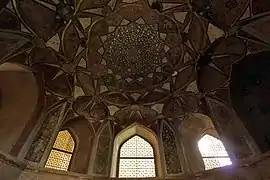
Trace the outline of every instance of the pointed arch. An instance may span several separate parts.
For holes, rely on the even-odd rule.
[[[117,135],[114,140],[113,154],[112,156],[111,177],[116,177],[117,175],[117,167],[118,157],[121,145],[125,142],[132,137],[137,135],[144,139],[153,147],[156,167],[156,176],[159,177],[163,176],[161,164],[161,160],[159,146],[157,135],[151,130],[144,126],[140,124],[136,123],[134,123],[117,134]]]
[[[68,129],[71,134],[72,134],[74,139],[76,143],[76,147],[75,151],[69,170],[73,172],[87,174],[88,172],[89,164],[91,161],[92,156],[91,155],[93,146],[94,136],[94,131],[89,121],[83,117],[82,116],[78,116],[78,117],[68,119],[67,121],[66,118],[63,124],[62,129]],[[67,116],[65,117],[69,117],[71,116]]]
[[[219,135],[215,128],[215,126],[212,121],[210,117],[203,114],[197,113],[190,113],[181,123],[178,128],[178,134],[181,140],[183,148],[183,152],[187,165],[187,166],[191,172],[200,172],[206,169],[201,155],[198,146],[198,141],[204,136],[202,135],[208,134],[216,138],[219,138]]]
[[[152,177],[156,177],[155,162],[154,150],[152,146],[148,141],[141,137],[137,135],[135,135],[122,144],[119,151],[118,164],[118,171],[117,169],[118,174],[117,177],[122,178],[133,178]]]
[[[68,130],[63,130],[59,132],[55,141],[52,149],[46,163],[45,167],[48,168],[67,171],[69,168],[72,156],[73,156],[75,147],[76,145],[75,140],[71,134]]]
[[[161,128],[161,135],[163,147],[163,151],[164,155],[166,175],[174,175],[178,174],[182,172],[181,160],[179,152],[179,148],[177,146],[177,142],[175,136],[174,130],[173,129],[166,121],[162,121]]]
[[[230,165],[232,164],[231,160],[221,140],[212,136],[208,134],[205,134],[198,142],[198,147],[200,152],[205,166],[205,170],[214,169],[212,168],[217,168]]]
[[[107,177],[109,174],[110,166],[111,162],[109,161],[111,160],[110,158],[113,139],[113,133],[111,123],[112,122],[108,121],[100,128],[96,141],[96,148],[93,152],[94,154],[94,158],[92,166],[92,173],[98,176],[102,176]]]

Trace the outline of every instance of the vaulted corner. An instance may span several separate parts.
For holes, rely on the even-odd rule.
[[[269,179],[270,154],[269,107],[270,9],[269,0],[97,0],[1,0],[0,5],[0,163],[0,180],[24,180],[35,179],[46,180],[79,179],[90,180],[113,179],[141,179],[230,180],[243,179],[248,180]]]

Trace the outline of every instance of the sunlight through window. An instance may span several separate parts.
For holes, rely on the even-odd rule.
[[[207,134],[200,139],[198,143],[198,146],[204,162],[205,166],[205,170],[207,170],[220,167],[231,165],[232,163],[224,146],[222,142],[218,139],[214,137]]]
[[[48,159],[46,163],[45,167],[48,168],[54,169],[67,171],[69,166],[70,162],[73,152],[75,145],[75,143],[72,137],[68,131],[66,130],[59,132],[55,142],[51,151]]]
[[[156,176],[155,165],[154,154],[152,146],[145,140],[142,138],[138,136],[134,136],[127,141],[123,144],[120,150],[119,165],[119,175],[117,175],[121,178],[130,178],[149,177],[154,177]]]

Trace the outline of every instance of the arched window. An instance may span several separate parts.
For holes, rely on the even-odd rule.
[[[207,170],[220,167],[231,165],[232,163],[224,146],[222,142],[218,139],[210,135],[206,134],[199,140],[198,144],[199,150],[202,156],[205,166],[205,170]]]
[[[121,146],[119,156],[119,158],[118,177],[123,178],[130,178],[149,177],[155,177],[156,175],[155,165],[154,152],[153,147],[145,140],[139,136],[135,135],[128,140]]]
[[[71,135],[67,130],[64,130],[59,132],[55,142],[51,151],[48,159],[45,166],[46,168],[50,168],[54,169],[67,171],[72,157],[75,145],[75,143]]]
[[[114,144],[113,151],[111,169],[110,176],[114,178],[121,177],[153,177],[163,177],[163,172],[161,160],[161,153],[159,147],[159,143],[158,138],[154,131],[138,123],[135,123],[127,127],[117,134],[114,140]],[[137,164],[133,164],[129,163],[130,165],[124,162],[134,162],[134,159],[139,159],[135,162],[139,162]],[[127,155],[123,152],[130,151],[130,149],[134,149],[132,154],[127,154]],[[144,166],[145,171],[143,174],[139,174],[143,171],[141,166]],[[128,171],[132,173],[126,174],[123,173]],[[145,161],[142,163],[140,163],[140,159]],[[137,168],[139,170],[133,170]],[[142,150],[144,154],[142,154]]]

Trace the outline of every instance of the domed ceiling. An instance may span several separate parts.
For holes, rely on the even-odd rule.
[[[232,64],[239,61],[248,54],[270,49],[270,17],[268,12],[270,5],[267,0],[217,0],[213,1],[203,0],[161,0],[157,2],[152,0],[14,0],[9,2],[0,14],[0,46],[2,50],[0,55],[1,63],[8,62],[19,63],[29,67],[37,77],[41,75],[46,94],[46,104],[47,108],[61,102],[69,102],[72,116],[83,116],[92,123],[101,122],[106,119],[110,119],[121,126],[125,126],[135,121],[148,125],[163,117],[174,120],[183,118],[188,112],[199,112],[206,113],[203,108],[205,98],[215,98],[221,102],[230,104],[229,95],[229,87]]]

